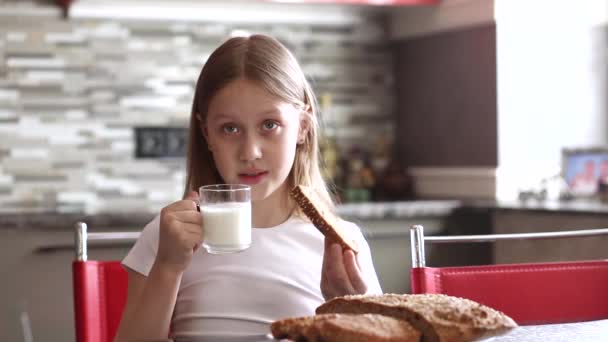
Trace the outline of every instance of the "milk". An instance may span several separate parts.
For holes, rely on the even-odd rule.
[[[223,203],[201,204],[200,207],[202,218],[202,224],[204,232],[204,238],[203,245],[208,252],[218,254],[235,252],[243,250],[247,248],[251,245],[251,206],[250,202],[227,202]]]

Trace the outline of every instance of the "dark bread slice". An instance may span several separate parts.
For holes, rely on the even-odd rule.
[[[310,342],[314,341],[333,342],[419,342],[421,334],[405,321],[386,316],[373,314],[352,315],[346,314],[324,314],[320,315],[292,318],[276,321],[271,324],[271,331],[274,337],[278,339],[286,338],[298,342]]]
[[[339,219],[324,205],[325,201],[319,197],[317,193],[312,188],[298,185],[290,193],[306,216],[310,219],[313,224],[324,236],[332,241],[339,243],[343,248],[352,249],[355,253],[359,251],[357,243],[353,240],[349,239],[341,227]]]
[[[316,309],[316,314],[339,313],[359,314],[370,313],[380,314],[408,321],[413,326],[422,332],[424,342],[456,342],[471,341],[482,338],[502,334],[518,325],[511,318],[501,312],[467,299],[438,294],[403,295],[393,294],[385,294],[383,295],[358,295],[339,297],[326,302]]]

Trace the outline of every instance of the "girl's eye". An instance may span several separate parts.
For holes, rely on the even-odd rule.
[[[234,134],[239,132],[238,128],[234,125],[230,124],[226,124],[222,126],[222,128],[223,132],[229,134]]]
[[[263,128],[266,130],[272,130],[277,128],[278,126],[278,124],[274,121],[268,120],[263,123]]]

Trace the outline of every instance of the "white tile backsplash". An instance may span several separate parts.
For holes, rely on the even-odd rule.
[[[325,108],[327,121],[340,128],[336,132],[343,145],[374,139],[374,134],[387,134],[381,123],[372,127],[357,126],[352,119],[357,116],[385,118],[393,107],[392,58],[382,18],[355,11],[341,12],[333,8],[332,16],[349,20],[324,22],[328,14],[322,7],[306,7],[305,17],[315,16],[316,24],[305,21],[263,20],[234,23],[211,21],[183,22],[130,20],[78,19],[63,20],[46,12],[45,17],[25,16],[19,20],[7,20],[0,16],[0,187],[0,203],[47,208],[60,203],[68,203],[86,211],[127,211],[157,209],[181,197],[185,174],[185,161],[181,159],[135,159],[134,126],[184,127],[188,124],[195,83],[201,68],[214,48],[236,31],[270,33],[285,43],[301,62],[319,97],[332,95],[332,107]],[[221,10],[217,2],[212,10]],[[259,6],[257,14],[268,6]]]

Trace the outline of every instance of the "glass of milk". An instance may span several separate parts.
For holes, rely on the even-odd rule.
[[[200,203],[199,204],[202,217],[203,241],[203,246],[208,253],[217,254],[233,253],[242,251],[250,247],[251,243],[252,220],[251,215],[250,186],[237,184],[218,184],[203,186],[199,188]]]

